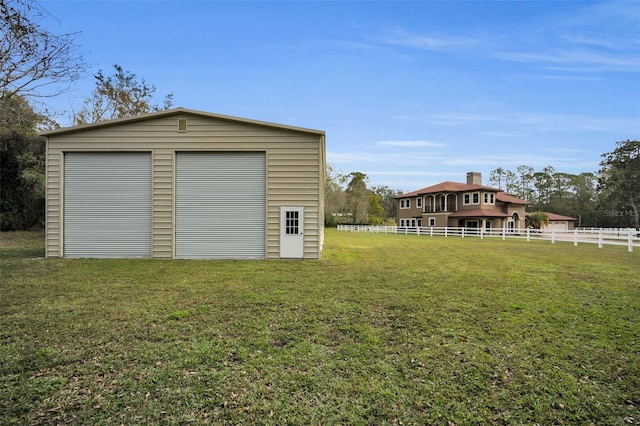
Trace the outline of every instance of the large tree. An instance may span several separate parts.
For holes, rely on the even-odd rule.
[[[375,194],[379,196],[379,203],[383,210],[382,215],[383,219],[395,222],[396,215],[397,211],[397,201],[394,197],[404,192],[400,190],[394,190],[389,187],[385,185],[379,185],[371,187],[371,191]]]
[[[36,111],[25,97],[19,94],[17,94],[11,97],[0,99],[0,132],[7,132],[14,131],[28,135],[34,135],[40,130],[55,127],[56,123],[48,117]]]
[[[534,168],[530,166],[526,165],[521,165],[517,167],[518,180],[515,186],[514,191],[515,195],[522,199],[529,201],[532,199],[533,189],[533,180]]]
[[[343,221],[344,216],[346,212],[345,203],[345,195],[343,186],[346,181],[346,176],[329,163],[326,167],[325,188],[325,196],[324,211],[325,225],[330,226],[335,226]]]
[[[124,69],[118,65],[114,65],[114,75],[105,75],[101,69],[94,77],[96,86],[90,97],[85,100],[80,111],[73,113],[73,121],[76,125],[92,123],[113,119],[134,116],[145,113],[168,109],[172,106],[172,94],[165,95],[162,106],[153,103],[153,99],[156,89],[155,85],[150,85],[143,79],[138,79],[137,75]]]
[[[70,84],[81,76],[85,65],[75,43],[76,33],[55,34],[48,30],[45,22],[50,16],[37,2],[30,0],[0,0],[0,99],[10,98],[18,94],[27,97],[49,97],[57,95],[67,90]]]
[[[632,226],[640,229],[640,141],[635,140],[617,141],[615,150],[602,155],[601,169],[599,173],[598,186],[600,193],[600,204],[604,211],[604,217],[614,217],[617,226]]]
[[[36,136],[39,129],[50,127],[51,123],[48,118],[34,111],[26,98],[19,93],[9,98],[0,99],[0,229],[4,231],[11,230],[23,230],[42,227],[44,218],[45,192],[45,143],[44,138]]]
[[[368,177],[363,172],[353,172],[348,175],[350,179],[346,189],[346,206],[355,224],[363,224],[368,223],[369,210],[370,204],[369,194],[370,192],[367,188]]]
[[[44,138],[14,131],[0,131],[0,231],[26,230],[42,227],[44,222],[45,188],[45,147]]]

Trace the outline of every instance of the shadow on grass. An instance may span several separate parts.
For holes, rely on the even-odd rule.
[[[19,259],[44,258],[45,254],[44,231],[20,231],[16,232],[4,232],[0,233],[0,259]]]
[[[0,250],[0,258],[9,259],[21,259],[40,258],[44,258],[45,254],[44,248],[40,247],[36,247],[34,248],[17,248]]]

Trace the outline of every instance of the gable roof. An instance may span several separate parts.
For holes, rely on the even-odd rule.
[[[143,114],[136,116],[102,121],[94,123],[62,128],[46,131],[41,133],[42,136],[51,136],[74,132],[113,126],[126,123],[130,123],[181,114],[185,114],[228,121],[232,121],[242,123],[284,130],[315,134],[323,136],[326,135],[324,131],[305,128],[250,119],[206,112],[178,107],[178,108]]]

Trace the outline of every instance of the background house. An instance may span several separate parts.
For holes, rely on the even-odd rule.
[[[577,218],[570,217],[557,214],[549,212],[543,212],[548,216],[549,220],[548,224],[541,227],[542,230],[566,231],[575,229],[575,226],[578,220]]]
[[[322,250],[325,159],[325,133],[320,131],[178,108],[141,116],[55,130],[44,133],[47,138],[47,156],[46,257],[100,257],[265,259],[284,258],[319,259]]]
[[[447,226],[490,229],[505,227],[513,231],[525,228],[525,207],[530,203],[506,193],[499,189],[482,185],[482,175],[477,172],[468,172],[466,183],[452,182],[448,181],[397,196],[398,207],[397,212],[397,225],[402,226],[430,226],[443,227]]]

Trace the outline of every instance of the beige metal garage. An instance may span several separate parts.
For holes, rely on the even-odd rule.
[[[323,241],[323,208],[325,161],[325,132],[179,108],[136,117],[54,130],[44,133],[47,138],[47,168],[46,257],[127,257],[233,259],[263,259],[286,258],[319,259]]]

